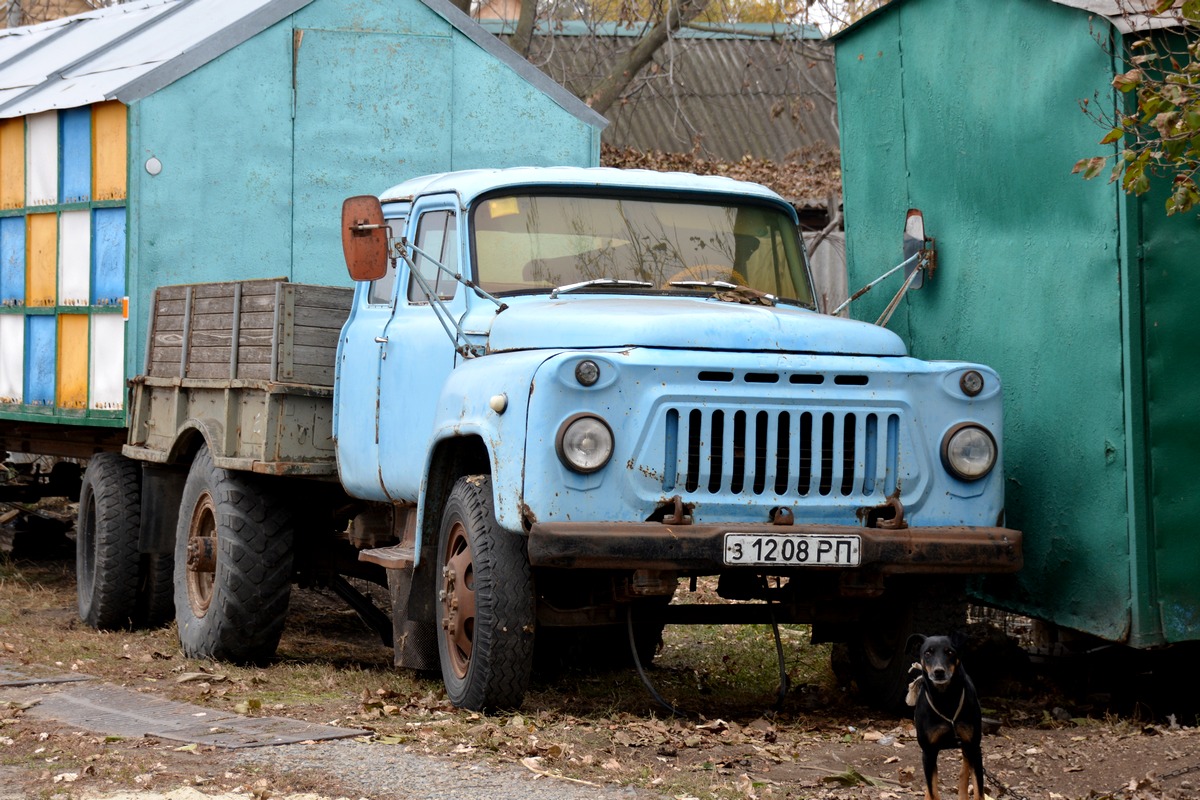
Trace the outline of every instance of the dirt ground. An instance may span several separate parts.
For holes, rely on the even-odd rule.
[[[799,626],[782,631],[791,691],[775,711],[778,670],[770,627],[670,627],[649,677],[685,715],[674,717],[653,702],[633,669],[543,669],[519,714],[485,715],[453,709],[444,699],[438,681],[391,668],[390,650],[329,592],[297,590],[277,662],[259,669],[182,658],[172,630],[101,633],[82,627],[76,615],[73,562],[62,553],[32,560],[0,556],[0,667],[40,674],[75,672],[150,695],[250,715],[273,715],[371,730],[370,735],[338,746],[370,748],[370,762],[379,770],[390,753],[426,756],[460,767],[506,768],[543,776],[538,786],[623,786],[670,798],[821,798],[827,800],[888,800],[923,796],[919,750],[911,721],[879,714],[859,705],[828,668],[829,648],[812,646]],[[975,654],[985,712],[1001,724],[984,742],[985,764],[999,784],[989,781],[989,796],[1052,800],[1105,797],[1145,800],[1200,798],[1200,733],[1195,696],[1187,696],[1196,659],[1139,658],[1103,652],[1049,664],[1028,663],[1005,647]],[[173,800],[230,792],[260,799],[309,792],[325,797],[412,797],[408,794],[365,793],[348,761],[339,769],[323,768],[308,758],[289,764],[287,754],[249,762],[236,752],[147,738],[118,738],[34,718],[28,706],[42,689],[0,689],[0,800],[19,797],[112,798],[117,791],[168,792]],[[942,786],[953,798],[958,757],[946,752],[942,758]]]

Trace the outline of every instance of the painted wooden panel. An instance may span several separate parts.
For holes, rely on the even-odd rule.
[[[58,136],[58,113],[53,111],[27,116],[26,177],[26,206],[33,206],[55,204],[58,200],[59,151]]]
[[[91,115],[89,107],[63,110],[60,115],[61,153],[61,182],[60,203],[86,202],[90,198],[91,190],[92,155],[91,150]]]
[[[23,306],[26,300],[25,281],[26,240],[25,231],[26,222],[24,216],[0,218],[0,304],[7,306]]]
[[[57,369],[57,396],[56,405],[61,408],[74,409],[83,409],[87,407],[88,397],[88,375],[89,369],[88,347],[89,317],[85,314],[63,314],[58,316]]]
[[[26,336],[24,400],[26,404],[51,406],[55,401],[56,317],[50,315],[26,316]]]
[[[19,314],[0,315],[0,403],[21,403],[24,397],[23,384],[25,317]]]
[[[24,206],[25,196],[25,121],[23,117],[0,120],[0,208],[17,208]]]
[[[116,305],[127,294],[125,280],[126,234],[126,208],[103,208],[92,211],[92,254],[91,303],[97,305]]]
[[[56,304],[57,275],[57,214],[33,214],[28,216],[27,245],[26,305],[33,307],[52,306]]]
[[[87,210],[62,212],[59,219],[59,268],[58,305],[88,305],[90,296],[91,246],[91,212]]]
[[[92,136],[93,200],[125,199],[127,191],[127,132],[126,107],[118,102],[112,101],[92,106]]]
[[[100,410],[118,410],[124,407],[125,389],[124,356],[125,320],[118,314],[96,314],[91,317],[90,391],[90,408]]]

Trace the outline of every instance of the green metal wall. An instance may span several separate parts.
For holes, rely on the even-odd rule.
[[[1195,463],[1200,450],[1200,415],[1196,414],[1200,395],[1200,372],[1197,368],[1197,343],[1200,339],[1200,316],[1196,313],[1197,292],[1200,287],[1200,221],[1194,213],[1167,218],[1163,210],[1168,187],[1162,185],[1138,203],[1141,241],[1143,309],[1142,316],[1145,386],[1145,422],[1150,465],[1148,496],[1149,510],[1147,548],[1153,548],[1153,569],[1146,580],[1155,593],[1145,592],[1147,617],[1159,616],[1166,640],[1200,639],[1200,537],[1196,532],[1196,497]]]
[[[1008,523],[1026,533],[1026,567],[1016,578],[988,581],[982,591],[1002,605],[1110,639],[1149,644],[1159,636],[1152,620],[1132,600],[1132,580],[1145,581],[1147,566],[1139,546],[1133,477],[1143,472],[1140,412],[1132,403],[1140,391],[1136,350],[1123,321],[1136,309],[1124,288],[1139,277],[1128,274],[1126,201],[1113,186],[1069,175],[1076,160],[1096,153],[1102,132],[1078,108],[1082,98],[1111,98],[1112,63],[1092,34],[1106,32],[1108,23],[1044,0],[968,3],[951,0],[898,0],[837,38],[836,53],[850,284],[857,287],[899,261],[904,210],[915,207],[925,211],[927,232],[938,240],[939,272],[929,286],[909,295],[891,323],[919,357],[976,359],[997,368],[1005,384],[1005,449]],[[898,285],[893,281],[855,304],[854,316],[873,320]]]
[[[293,15],[130,107],[130,325],[135,327],[126,356],[129,374],[136,374],[144,359],[148,306],[154,286],[171,283],[281,276],[300,282],[346,285],[338,231],[341,201],[351,194],[377,193],[407,178],[431,172],[465,168],[563,164],[586,166],[598,163],[600,131],[566,110],[418,0],[317,0]],[[144,162],[153,155],[163,164],[160,175],[149,175]]]

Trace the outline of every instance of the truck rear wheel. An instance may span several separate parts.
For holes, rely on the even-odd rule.
[[[187,657],[220,659],[244,663],[263,662],[274,655],[281,635],[289,601],[292,574],[294,529],[292,517],[273,491],[251,476],[216,468],[206,446],[196,454],[183,489],[176,539],[175,562],[175,610],[181,647]]]
[[[533,664],[535,616],[531,574],[524,537],[501,529],[495,520],[490,476],[473,476],[459,479],[451,491],[444,508],[438,544],[439,591],[436,606],[441,669],[448,697],[455,706],[474,710],[519,707],[528,687]]]
[[[82,482],[77,520],[76,539],[77,600],[80,619],[93,628],[108,630],[133,627],[138,621],[139,578],[141,558],[138,548],[141,505],[141,472],[139,463],[115,453],[100,453],[90,459]]]
[[[164,554],[152,553],[143,555],[140,575],[138,600],[139,610],[139,618],[147,627],[156,628],[165,625],[174,618],[174,556],[170,553]]]

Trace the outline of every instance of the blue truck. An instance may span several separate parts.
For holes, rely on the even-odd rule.
[[[716,177],[593,168],[552,167],[450,172],[409,180],[381,194],[347,199],[340,230],[353,290],[266,280],[160,287],[154,296],[145,373],[133,379],[128,438],[122,452],[93,456],[83,477],[78,528],[80,614],[96,628],[175,618],[186,655],[257,662],[275,653],[293,583],[328,585],[340,592],[393,644],[397,666],[440,670],[451,702],[472,709],[519,706],[529,683],[536,647],[554,647],[581,630],[592,647],[622,643],[639,660],[651,659],[665,623],[712,622],[809,622],[816,640],[847,642],[857,683],[874,699],[890,703],[908,665],[902,649],[908,633],[926,623],[930,587],[1021,568],[1021,533],[1004,527],[1000,380],[982,364],[919,361],[885,328],[819,313],[793,207],[762,186]],[[725,604],[672,604],[677,590],[714,575]],[[352,580],[386,586],[391,613],[378,610]]]

